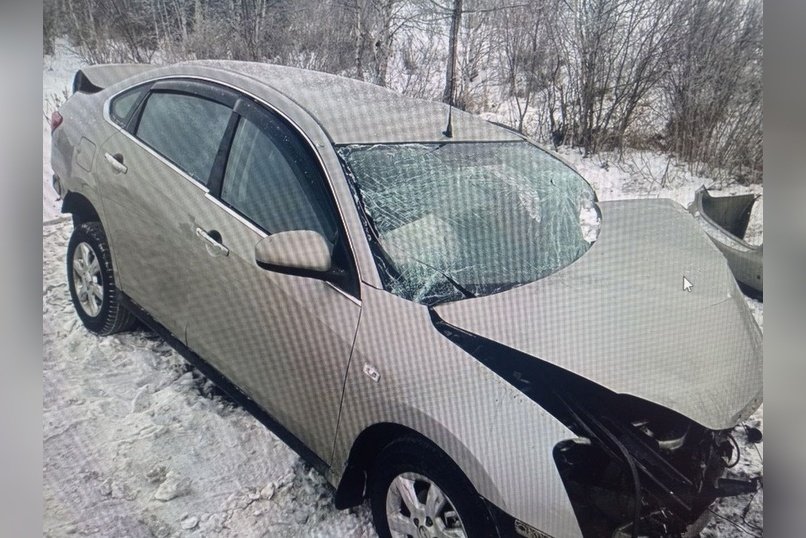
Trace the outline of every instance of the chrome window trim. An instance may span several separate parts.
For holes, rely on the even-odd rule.
[[[229,206],[209,193],[206,193],[205,197],[233,217],[242,224],[246,226],[261,237],[261,239],[271,235],[241,215],[234,209]],[[328,281],[322,281],[327,285],[348,299],[356,305],[361,306],[362,304],[361,300]]]
[[[113,120],[112,121],[110,111],[111,101],[117,96],[131,88],[131,87],[119,92],[108,98],[103,107],[103,114],[104,120],[148,152],[159,159],[163,163],[179,174],[183,178],[206,194],[209,194],[209,188],[191,176],[165,157],[123,128]]]
[[[347,292],[330,282],[325,280],[323,281],[326,285],[345,297],[358,306],[362,306],[362,301],[358,298],[353,296]]]
[[[361,268],[355,256],[355,247],[349,231],[346,226],[345,211],[334,191],[332,178],[317,147],[306,133],[293,120],[280,110],[254,94],[236,86],[222,81],[198,75],[184,75],[175,74],[159,76],[145,79],[112,94],[105,102],[103,108],[103,116],[106,122],[122,132],[128,137],[180,173],[181,176],[202,190],[208,198],[215,200],[215,197],[211,196],[207,187],[183,171],[121,127],[111,119],[110,112],[111,101],[119,95],[138,85],[152,83],[165,80],[172,80],[191,79],[220,85],[229,88],[242,95],[249,97],[267,109],[279,115],[303,138],[312,150],[327,181],[343,227],[357,274],[359,285],[364,282]],[[246,222],[254,230],[256,226],[246,221],[240,215],[236,215],[240,222]],[[353,299],[359,300],[342,290],[338,290]],[[265,86],[282,95],[278,90],[274,90],[269,84]],[[231,212],[230,208],[220,204],[224,208]],[[267,233],[258,229],[261,234]],[[332,143],[328,146],[333,149]],[[258,84],[264,84],[258,80]]]
[[[252,231],[259,235],[261,239],[267,237],[269,234],[241,215],[235,210],[208,192],[205,196],[205,198],[211,201],[216,205],[232,216],[242,224],[248,227]]]

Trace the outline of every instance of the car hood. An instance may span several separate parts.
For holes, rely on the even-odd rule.
[[[760,406],[762,395],[762,360],[761,333],[733,279],[724,258],[683,207],[670,200],[655,199],[601,202],[602,224],[598,240],[585,255],[567,267],[543,279],[498,294],[439,305],[433,309],[447,323],[548,362],[586,378],[617,393],[635,396],[665,406],[711,429],[729,429]]]

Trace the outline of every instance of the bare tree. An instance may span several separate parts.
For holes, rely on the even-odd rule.
[[[400,29],[398,22],[405,6],[400,0],[350,0],[341,6],[351,13],[352,23],[354,77],[372,82],[383,86],[387,86],[387,74],[389,62],[392,52],[395,35]]]
[[[546,0],[531,0],[527,5],[501,11],[497,14],[495,22],[499,39],[497,43],[499,69],[501,81],[505,88],[505,94],[514,100],[517,114],[516,125],[517,130],[523,132],[525,119],[534,100],[547,91],[556,71],[554,64],[548,27],[552,25],[558,2]],[[543,102],[548,110],[550,96],[543,95]]]
[[[48,55],[53,54],[55,49],[55,40],[60,29],[58,27],[58,8],[55,0],[44,0],[43,5],[43,54]]]
[[[464,109],[494,114],[519,130],[544,140],[583,147],[587,154],[646,145],[675,155],[695,166],[750,181],[761,179],[761,36],[761,0],[443,0],[46,0],[43,16],[43,44],[48,51],[57,35],[65,35],[74,49],[89,62],[136,61],[173,61],[188,58],[225,58],[280,63],[336,73],[391,87],[408,95],[447,102]]]
[[[670,150],[689,162],[702,163],[713,169],[726,169],[755,177],[761,173],[761,6],[759,1],[737,2],[726,0],[687,0],[681,3],[677,16],[681,22],[682,38],[673,58],[673,66],[664,84],[670,114],[666,130]]]

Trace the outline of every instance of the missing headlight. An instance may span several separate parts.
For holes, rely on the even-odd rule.
[[[603,413],[597,417],[587,413],[581,420],[588,421],[594,441],[587,445],[565,441],[555,447],[554,458],[585,536],[641,536],[676,537],[684,535],[720,492],[714,487],[725,466],[720,448],[723,432],[714,432],[692,424],[678,447],[673,450],[664,449],[659,442],[631,424],[618,424]],[[621,454],[616,451],[609,434],[625,447],[640,475],[640,485],[638,495],[631,476],[631,471]],[[639,504],[636,512],[636,498]]]
[[[669,422],[664,423],[660,421],[654,422],[647,420],[633,422],[632,425],[637,428],[649,437],[656,440],[660,449],[669,452],[677,450],[683,446],[691,425],[683,421]]]
[[[681,537],[693,531],[706,509],[716,498],[754,491],[757,485],[754,481],[725,482],[721,477],[729,461],[737,457],[727,431],[710,430],[674,411],[639,398],[617,394],[582,377],[546,362],[447,324],[432,310],[432,321],[440,332],[545,409],[577,435],[577,439],[561,442],[555,447],[553,455],[583,533],[585,537],[625,536]]]

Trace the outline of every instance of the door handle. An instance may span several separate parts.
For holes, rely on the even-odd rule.
[[[200,227],[196,227],[195,232],[196,236],[202,240],[205,244],[208,254],[212,256],[227,256],[230,250],[220,242],[220,234],[215,231],[207,232]],[[212,236],[211,234],[218,236],[218,239]]]
[[[106,160],[115,172],[119,174],[125,174],[128,169],[123,163],[123,157],[121,153],[111,154],[107,152],[104,155]]]

